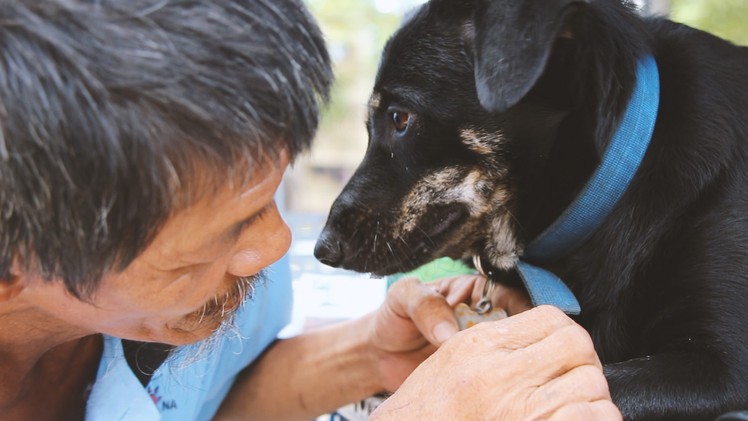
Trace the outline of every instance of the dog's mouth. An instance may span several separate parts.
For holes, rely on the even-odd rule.
[[[375,276],[383,276],[410,271],[434,259],[452,254],[445,247],[462,252],[463,245],[454,245],[460,243],[463,229],[470,218],[469,209],[463,204],[450,204],[433,207],[421,217],[405,222],[402,215],[396,218],[397,223],[393,223],[393,219],[370,215],[364,219],[356,221],[354,235],[348,235],[330,226],[326,227],[317,243],[315,255],[319,260],[328,265],[356,271],[370,273]],[[410,228],[402,226],[394,229],[393,225],[410,224]]]

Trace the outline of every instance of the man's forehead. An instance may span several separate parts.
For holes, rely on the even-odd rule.
[[[270,184],[275,184],[278,180],[278,178],[282,178],[289,163],[288,153],[283,149],[277,159],[268,159],[261,163],[252,173],[246,186],[245,185],[239,195],[239,199],[243,199],[260,189]]]

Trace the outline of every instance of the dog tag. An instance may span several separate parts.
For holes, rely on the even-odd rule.
[[[493,306],[491,298],[495,285],[488,274],[483,270],[479,256],[475,255],[473,258],[473,262],[475,267],[479,273],[486,278],[481,295],[480,299],[476,305],[476,312],[481,315],[486,314],[491,312]]]
[[[476,305],[476,312],[479,314],[486,314],[491,312],[493,308],[493,304],[491,300],[491,296],[493,292],[494,288],[494,282],[489,279],[487,279],[484,285],[483,291],[480,299]]]
[[[493,308],[485,313],[479,313],[470,308],[467,304],[461,303],[456,306],[454,311],[458,324],[460,330],[464,330],[484,321],[493,321],[502,319],[508,316],[505,310],[498,308]]]

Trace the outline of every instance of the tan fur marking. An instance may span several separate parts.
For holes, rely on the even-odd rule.
[[[460,170],[448,168],[430,175],[426,177],[414,187],[410,194],[406,196],[402,204],[400,213],[403,221],[401,235],[414,230],[418,222],[430,204],[465,203],[472,217],[486,212],[488,205],[478,192],[478,187],[482,184],[484,177],[479,171],[472,171],[462,179]]]
[[[508,213],[501,213],[498,217],[491,221],[491,232],[489,244],[487,250],[488,258],[493,265],[499,269],[509,269],[515,266],[518,258],[517,241],[512,226],[511,215]]]
[[[373,93],[369,101],[369,110],[373,110],[379,107],[381,103],[381,96],[377,93]]]
[[[481,155],[490,155],[494,153],[495,147],[494,145],[502,141],[504,137],[499,133],[489,134],[484,132],[480,132],[471,128],[466,128],[461,131],[460,136],[463,143],[471,150]]]
[[[404,198],[399,211],[399,226],[394,227],[394,238],[404,238],[418,229],[424,215],[429,207],[436,204],[462,203],[466,206],[470,214],[470,218],[461,229],[457,236],[448,241],[441,249],[446,250],[461,244],[468,245],[481,238],[486,238],[488,245],[486,250],[463,250],[467,253],[485,252],[488,258],[496,268],[509,269],[515,266],[520,251],[515,234],[513,217],[504,206],[511,196],[505,185],[492,185],[492,179],[476,169],[467,173],[458,168],[447,168],[438,172],[432,173],[416,184],[410,193]],[[481,194],[481,190],[488,183],[494,191],[489,195]]]

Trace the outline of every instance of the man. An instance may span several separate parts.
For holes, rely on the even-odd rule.
[[[105,1],[37,0],[0,4],[0,328],[0,419],[210,419],[217,413],[221,419],[306,419],[378,392],[399,389],[376,414],[379,419],[446,418],[487,418],[617,419],[599,363],[586,332],[550,307],[531,310],[499,323],[489,323],[457,334],[451,307],[480,287],[475,276],[443,281],[436,290],[411,280],[397,284],[380,310],[361,319],[278,342],[274,337],[286,321],[291,291],[281,266],[268,270],[266,283],[259,273],[286,253],[291,237],[272,200],[285,169],[310,143],[317,125],[320,100],[326,99],[333,78],[320,32],[300,2],[289,0],[186,1],[152,0]],[[527,303],[508,291],[498,298],[513,314],[525,309]]]

